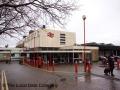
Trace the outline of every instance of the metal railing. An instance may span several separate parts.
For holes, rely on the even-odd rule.
[[[6,76],[5,71],[1,71],[1,90],[9,90],[7,80]]]

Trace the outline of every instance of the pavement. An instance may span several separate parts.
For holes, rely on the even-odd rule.
[[[75,74],[74,71],[74,65],[55,65],[54,70],[55,71],[52,71],[52,67],[49,67],[49,72],[46,68],[42,68],[42,69],[29,66],[30,65],[21,65],[17,62],[13,62],[10,64],[2,63],[1,61],[0,66],[0,71],[4,70],[6,74],[7,79],[9,88],[9,90],[119,90],[120,88],[120,70],[114,69],[114,77],[104,75],[103,70],[104,72],[104,67],[102,66],[98,63],[93,63],[92,68],[92,70],[90,74],[88,73],[84,73],[83,65],[81,64],[78,65],[78,74]]]

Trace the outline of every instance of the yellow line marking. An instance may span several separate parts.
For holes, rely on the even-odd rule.
[[[6,75],[4,70],[2,70],[1,75],[2,73],[2,77],[0,78],[2,78],[1,83],[1,90],[9,90],[8,87],[8,85]]]
[[[3,71],[1,71],[1,90],[4,90],[3,83]]]

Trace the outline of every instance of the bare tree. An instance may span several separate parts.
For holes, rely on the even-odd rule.
[[[70,15],[70,12],[76,9],[74,2],[69,2],[69,0],[1,0],[0,3],[0,35],[7,35],[11,36],[15,33],[17,33],[24,32],[27,27],[27,29],[40,28],[43,22],[47,22],[45,23],[51,22],[62,25],[64,24],[63,22],[68,15]]]

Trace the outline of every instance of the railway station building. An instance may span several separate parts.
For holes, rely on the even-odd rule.
[[[23,53],[27,58],[31,59],[31,60],[36,58],[37,57],[41,57],[46,63],[49,60],[54,60],[55,63],[74,63],[76,59],[78,62],[82,62],[83,60],[83,51],[85,54],[86,58],[92,60],[92,61],[96,61],[98,60],[99,48],[97,47],[86,46],[85,49],[85,51],[84,50],[84,46],[83,46],[76,44],[76,34],[74,32],[70,32],[57,30],[52,30],[44,28],[42,29],[31,31],[30,30],[29,35],[25,36],[24,36],[23,40],[19,41],[17,45],[17,47],[21,47],[24,48]]]

